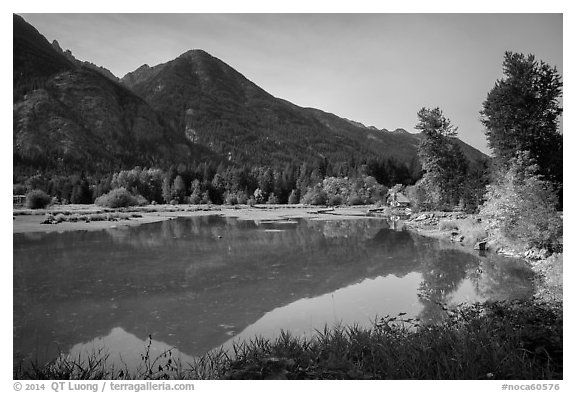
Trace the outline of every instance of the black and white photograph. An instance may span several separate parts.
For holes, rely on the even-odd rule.
[[[525,390],[564,390],[563,240],[564,200],[563,171],[563,31],[566,20],[561,8],[551,12],[361,12],[188,12],[80,12],[65,10],[35,12],[14,3],[12,14],[12,179],[13,185],[11,273],[12,347],[12,383],[14,391],[170,390],[199,391],[199,380],[317,380],[476,381],[488,391]]]

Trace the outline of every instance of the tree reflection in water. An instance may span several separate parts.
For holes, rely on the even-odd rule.
[[[500,299],[529,296],[531,292],[527,270],[513,261],[505,261],[495,256],[485,258],[446,247],[440,242],[405,231],[395,231],[383,220],[314,221],[258,222],[211,216],[188,219],[184,218],[124,229],[14,236],[14,352],[33,359],[40,351],[52,355],[54,347],[65,352],[78,343],[89,343],[117,328],[144,341],[150,333],[157,339],[192,356],[201,354],[225,342],[249,326],[259,326],[256,322],[298,308],[288,306],[300,301],[298,311],[319,315],[325,306],[322,299],[337,292],[344,307],[366,307],[366,312],[384,315],[401,307],[412,316],[419,314],[424,320],[437,321],[443,313],[436,303],[489,298]],[[340,315],[360,315],[342,311]],[[416,291],[424,297],[416,299]]]
[[[476,255],[467,251],[454,252],[454,246],[443,248],[447,243],[433,242],[421,238],[414,241],[424,243],[415,247],[421,252],[422,270],[422,281],[419,287],[418,294],[420,302],[425,306],[418,317],[425,323],[439,323],[447,317],[447,308],[455,306],[454,295],[463,285],[464,281],[474,289],[474,295],[465,300],[469,303],[485,300],[506,300],[528,298],[533,292],[532,273],[525,263],[517,259],[501,257],[492,253],[485,253]]]

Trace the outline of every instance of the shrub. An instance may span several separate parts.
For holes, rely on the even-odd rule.
[[[342,197],[338,195],[333,195],[328,198],[328,200],[327,204],[330,206],[338,206],[342,204]]]
[[[13,187],[13,195],[25,195],[27,190],[25,185],[23,184],[14,184]]]
[[[200,204],[201,202],[202,196],[201,192],[199,188],[196,188],[192,193],[189,198],[189,203],[192,204]]]
[[[439,229],[444,231],[449,230],[457,230],[459,229],[457,223],[451,220],[441,220],[438,225],[438,227]]]
[[[279,201],[275,194],[273,193],[272,192],[269,196],[267,203],[268,204],[278,204],[279,202]]]
[[[262,190],[259,188],[258,188],[254,191],[253,195],[254,199],[255,199],[256,203],[262,203],[264,200],[264,196]]]
[[[299,198],[298,191],[295,189],[293,189],[290,194],[288,200],[288,204],[296,204],[299,202]]]
[[[107,207],[112,208],[125,207],[138,205],[139,200],[124,188],[122,187],[115,189],[111,190],[110,192],[101,196],[96,199],[95,204],[99,206]]]
[[[226,205],[234,205],[238,204],[238,199],[236,194],[234,193],[229,192],[225,194],[224,201]]]
[[[136,200],[138,206],[145,206],[149,203],[147,199],[141,195],[137,195],[135,196]]]
[[[204,191],[206,192],[202,193],[202,197],[200,203],[203,204],[211,204],[212,202],[210,198],[209,193],[208,191]]]
[[[305,195],[302,198],[301,202],[305,204],[316,205],[325,205],[327,201],[327,196],[326,192],[322,189],[320,185],[317,185],[312,188],[309,188]]]
[[[44,191],[36,189],[29,192],[26,196],[26,207],[33,209],[39,209],[47,207],[52,201],[52,198],[47,194]]]
[[[237,200],[238,204],[247,204],[248,198],[247,194],[243,191],[239,191],[238,193],[237,191]]]
[[[358,205],[362,205],[363,203],[363,202],[359,195],[355,193],[352,193],[348,199],[347,204],[351,206]]]
[[[554,251],[561,249],[562,227],[562,220],[555,208],[558,199],[550,182],[544,181],[538,173],[538,168],[525,152],[520,152],[517,157],[510,162],[510,168],[501,174],[497,183],[488,186],[488,191],[485,197],[486,201],[480,211],[480,215],[488,224],[488,230],[492,237],[519,249],[536,248],[544,248]]]

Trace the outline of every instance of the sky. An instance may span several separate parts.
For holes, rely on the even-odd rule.
[[[391,130],[398,128],[414,131],[418,110],[423,107],[440,107],[453,124],[459,127],[459,138],[484,152],[489,153],[479,117],[479,112],[488,92],[502,75],[502,63],[505,50],[532,54],[557,68],[562,75],[563,57],[562,46],[563,14],[156,14],[57,14],[20,14],[50,41],[57,39],[63,49],[70,49],[76,57],[107,68],[120,77],[144,64],[151,66],[171,60],[190,49],[203,49],[231,66],[272,95],[305,107],[314,107],[361,123]]]

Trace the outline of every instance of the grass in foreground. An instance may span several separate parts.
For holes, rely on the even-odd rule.
[[[342,328],[326,329],[310,339],[295,337],[285,332],[275,340],[258,338],[236,345],[233,354],[216,351],[199,358],[195,364],[177,365],[169,356],[151,361],[143,355],[144,369],[137,375],[129,375],[123,370],[114,371],[106,366],[105,358],[94,358],[88,363],[67,361],[33,368],[26,372],[16,370],[15,379],[66,379],[70,378],[151,379],[171,378],[180,379],[543,379],[563,379],[563,355],[562,304],[541,303],[531,301],[498,302],[464,306],[449,312],[449,317],[442,325],[420,326],[417,320],[388,317],[381,319],[370,329],[353,326]]]

